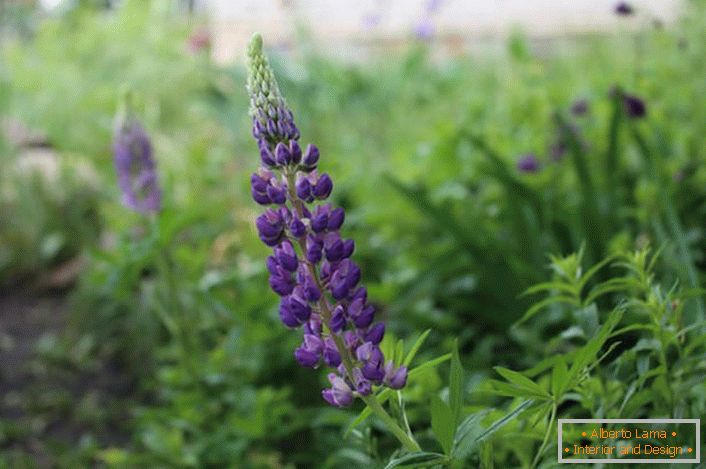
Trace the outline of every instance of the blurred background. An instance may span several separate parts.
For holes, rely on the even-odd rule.
[[[538,319],[516,324],[538,298],[521,292],[558,274],[549,257],[581,252],[584,269],[610,256],[649,246],[661,250],[654,274],[668,292],[677,286],[692,293],[680,307],[686,325],[704,320],[703,281],[706,270],[706,105],[706,9],[702,1],[652,0],[621,5],[611,0],[542,1],[382,0],[357,1],[93,0],[0,0],[0,467],[370,467],[394,445],[371,426],[340,437],[359,407],[347,412],[326,407],[319,395],[326,372],[299,368],[291,355],[301,338],[281,325],[263,262],[267,254],[252,225],[261,208],[251,201],[249,178],[260,162],[250,131],[243,48],[253,32],[260,31],[305,143],[318,144],[322,168],[335,179],[334,202],[347,208],[346,236],[356,239],[356,257],[379,313],[388,323],[388,337],[411,340],[428,327],[433,330],[419,356],[434,357],[447,352],[458,337],[470,394],[483,390],[495,364],[523,370],[568,347],[561,339],[582,341],[570,311],[556,304]],[[147,217],[122,206],[111,150],[115,112],[124,89],[132,90],[136,110],[152,140],[164,204],[159,216]],[[430,417],[414,406],[445,387],[442,373],[430,368],[405,391],[413,425],[423,425]],[[703,381],[684,388],[685,418],[704,415]],[[522,467],[522,445],[497,448],[498,467]],[[481,393],[468,402],[471,407],[498,406],[503,402]]]

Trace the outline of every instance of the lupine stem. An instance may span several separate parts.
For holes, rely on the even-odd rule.
[[[360,397],[407,450],[414,452],[421,451],[421,448],[414,438],[402,429],[397,423],[385,410],[374,395]],[[348,349],[343,342],[342,336],[330,332],[329,324],[331,317],[331,308],[323,294],[318,302],[323,322],[335,344],[349,379],[353,382],[353,360]],[[303,204],[296,194],[295,187],[295,173],[285,170],[285,175],[287,182],[289,199],[300,218],[304,218]],[[315,266],[305,260],[311,276],[319,289],[325,291],[322,284]],[[306,252],[306,245],[303,237],[296,240],[302,252]]]
[[[401,428],[390,415],[386,412],[377,399],[375,395],[371,395],[369,396],[360,396],[363,400],[373,412],[388,428],[403,445],[408,450],[412,452],[417,452],[422,450],[418,443]]]
[[[155,260],[157,269],[165,284],[166,296],[164,303],[166,311],[159,310],[160,318],[165,324],[180,350],[181,357],[187,369],[194,377],[198,374],[193,360],[198,346],[194,343],[188,323],[188,317],[179,299],[176,282],[170,260],[166,249],[161,244],[160,238],[161,234],[157,214],[153,214],[150,218],[152,229],[152,234],[159,245],[158,253]]]

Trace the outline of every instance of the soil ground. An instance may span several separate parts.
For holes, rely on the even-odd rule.
[[[127,442],[126,433],[121,431],[129,418],[125,413],[126,401],[133,393],[132,385],[117,369],[91,356],[91,347],[81,347],[81,340],[73,342],[67,335],[68,300],[64,295],[21,291],[0,292],[0,468],[4,460],[32,467],[55,467],[62,454],[82,446],[89,455],[92,449]]]

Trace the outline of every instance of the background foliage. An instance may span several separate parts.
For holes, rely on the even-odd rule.
[[[345,412],[326,407],[319,395],[324,375],[297,367],[292,355],[298,339],[278,323],[275,295],[268,292],[263,249],[251,224],[258,210],[249,197],[249,176],[258,163],[249,129],[242,63],[227,67],[212,65],[206,51],[190,51],[187,40],[201,25],[172,11],[131,1],[109,13],[86,2],[53,17],[13,19],[17,31],[3,44],[0,101],[6,120],[39,132],[39,137],[19,139],[6,131],[2,137],[0,169],[0,282],[3,297],[51,294],[62,298],[65,326],[36,342],[24,375],[34,392],[11,387],[0,406],[0,467],[33,467],[49,463],[62,467],[355,467],[418,463],[496,467],[553,466],[553,419],[560,417],[698,417],[706,414],[704,303],[706,185],[704,9],[694,1],[676,26],[645,28],[635,33],[556,40],[546,50],[515,34],[502,54],[476,54],[434,60],[426,43],[412,43],[403,54],[344,64],[307,51],[294,67],[289,56],[274,56],[279,78],[306,142],[315,142],[321,148],[323,169],[336,176],[335,200],[348,211],[347,236],[354,238],[367,285],[388,325],[387,348],[403,337],[407,353],[418,336],[431,328],[411,367],[445,356],[442,365],[420,367],[403,393],[407,416],[427,453],[402,461],[375,419],[349,428],[361,407]],[[166,200],[164,212],[150,221],[120,206],[110,152],[112,122],[120,88],[133,88],[144,121],[153,138]],[[630,119],[616,89],[641,97],[647,104],[646,118]],[[541,169],[530,174],[516,169],[518,157],[536,153]],[[574,116],[570,107],[579,99],[588,102],[588,113]],[[449,361],[456,338],[459,354]]]

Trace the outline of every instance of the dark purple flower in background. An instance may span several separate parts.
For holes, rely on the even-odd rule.
[[[248,47],[248,84],[253,122],[253,134],[259,147],[262,165],[251,177],[251,189],[254,200],[259,204],[270,206],[256,220],[258,235],[265,244],[273,248],[273,253],[266,261],[271,289],[281,297],[279,311],[281,320],[287,328],[303,328],[303,342],[294,352],[295,359],[303,366],[315,368],[324,364],[335,371],[328,375],[331,386],[322,392],[323,398],[333,406],[348,407],[355,397],[369,395],[375,386],[385,386],[398,390],[406,384],[407,368],[385,360],[379,345],[384,336],[384,324],[374,322],[375,310],[368,302],[366,288],[360,285],[361,270],[351,258],[356,247],[353,240],[344,238],[340,233],[345,217],[344,209],[324,202],[333,191],[333,182],[327,174],[318,172],[319,150],[309,143],[303,151],[298,142],[299,133],[294,123],[292,113],[281,94],[271,68],[262,50],[262,38],[255,34]]]
[[[634,11],[632,6],[629,3],[625,2],[620,2],[615,6],[614,11],[617,15],[624,16],[628,16],[632,15]]]
[[[572,115],[578,117],[586,115],[589,111],[589,105],[588,100],[584,99],[579,99],[573,102],[570,110]]]
[[[643,118],[646,114],[647,110],[645,102],[640,98],[636,96],[627,94],[623,94],[622,101],[624,110],[628,117],[635,119]]]
[[[517,168],[520,172],[527,173],[533,173],[539,171],[540,167],[539,161],[535,155],[530,153],[520,157],[517,162]]]
[[[145,130],[135,117],[127,112],[119,120],[115,130],[113,145],[113,152],[119,187],[122,193],[123,204],[136,211],[143,213],[155,213],[161,210],[161,191],[158,181],[151,142]]]

